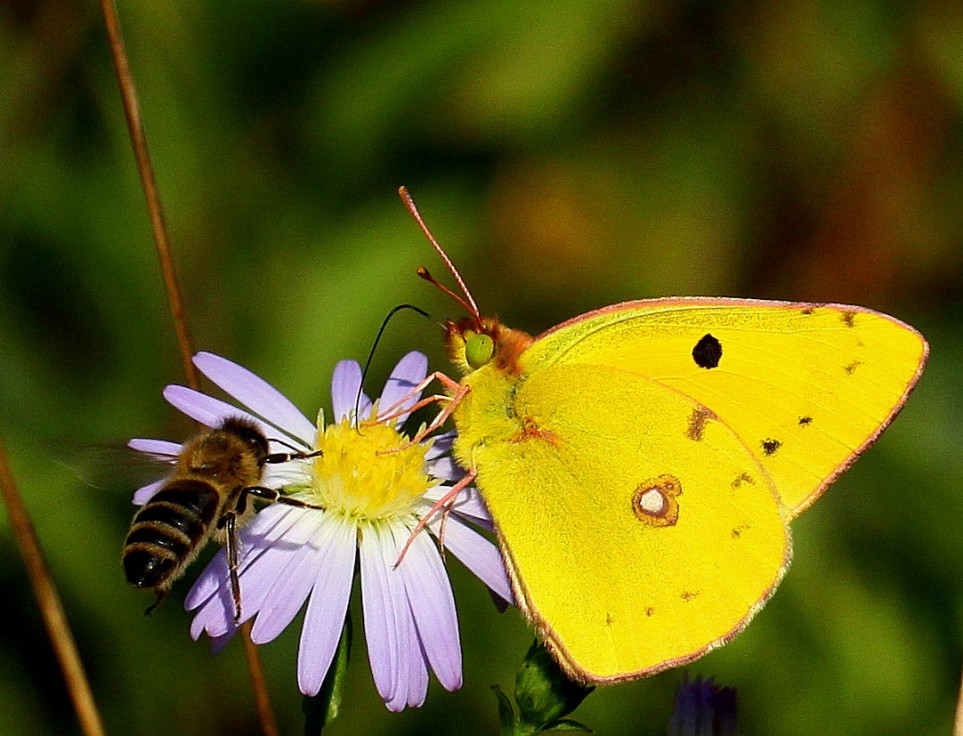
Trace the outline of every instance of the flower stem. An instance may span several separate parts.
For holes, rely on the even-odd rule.
[[[105,732],[59,596],[44,559],[35,531],[18,490],[3,447],[0,442],[0,488],[33,591],[37,599],[43,621],[63,673],[84,736],[103,736]]]

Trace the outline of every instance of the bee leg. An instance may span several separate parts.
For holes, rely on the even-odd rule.
[[[279,495],[275,500],[276,503],[302,508],[307,508],[321,510],[325,510],[326,507],[309,503],[283,495]]]
[[[169,590],[165,589],[163,590],[156,590],[156,597],[155,602],[146,609],[144,615],[149,617],[155,609],[159,606],[166,596]]]
[[[258,486],[250,486],[243,489],[240,494],[237,506],[239,514],[246,508],[247,497],[252,496],[258,499],[273,503],[277,503],[302,508],[308,508],[324,510],[324,507],[315,505],[283,495],[279,490]]]
[[[273,453],[266,456],[262,459],[262,463],[278,464],[296,460],[305,460],[323,455],[323,451],[318,450],[310,453],[301,452],[285,453]]]
[[[224,518],[226,530],[227,550],[227,556],[232,595],[235,608],[235,623],[239,623],[241,616],[241,599],[238,569],[239,546],[236,531],[236,513],[228,512]],[[239,508],[244,500],[239,500]]]

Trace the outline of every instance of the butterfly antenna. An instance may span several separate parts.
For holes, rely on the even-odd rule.
[[[426,267],[418,267],[416,272],[419,277],[431,284],[456,301],[464,308],[475,316],[472,310],[472,305],[467,302],[464,298],[449,288],[438,281],[430,272]]]
[[[426,268],[418,268],[419,276],[440,289],[459,303],[472,315],[476,322],[480,323],[480,313],[470,292],[460,274],[448,256],[429,230],[406,187],[402,186],[399,189],[399,195],[407,208],[433,247],[442,259],[450,271],[463,294],[464,298],[439,283]]]
[[[355,409],[354,415],[359,425],[358,418],[360,407],[360,399],[363,392],[363,387],[377,348],[391,319],[399,312],[405,310],[411,310],[431,320],[437,324],[444,330],[445,326],[439,323],[426,311],[416,306],[409,304],[403,304],[395,307],[387,314],[380,326],[366,360],[363,368],[361,381],[356,398]]]

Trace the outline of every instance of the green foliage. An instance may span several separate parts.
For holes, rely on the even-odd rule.
[[[564,717],[576,709],[595,688],[583,686],[569,679],[548,652],[543,645],[535,641],[529,649],[516,675],[515,699],[517,714],[508,698],[496,686],[494,690],[498,705],[501,736],[530,736],[534,734],[572,731],[591,733],[591,729],[581,723]]]

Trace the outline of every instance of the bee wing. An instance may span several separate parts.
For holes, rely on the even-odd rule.
[[[45,453],[50,460],[65,468],[84,485],[101,491],[122,484],[138,489],[134,494],[134,503],[142,504],[151,497],[166,480],[182,447],[177,443],[159,440],[135,439],[126,444],[116,443],[73,443],[67,442],[47,443]]]
[[[159,467],[172,465],[183,447],[179,443],[163,440],[139,438],[135,438],[128,441],[127,446],[139,460],[143,464],[151,465],[155,470]],[[132,501],[135,505],[143,505],[168,481],[165,477],[153,481],[137,489],[133,494]]]

